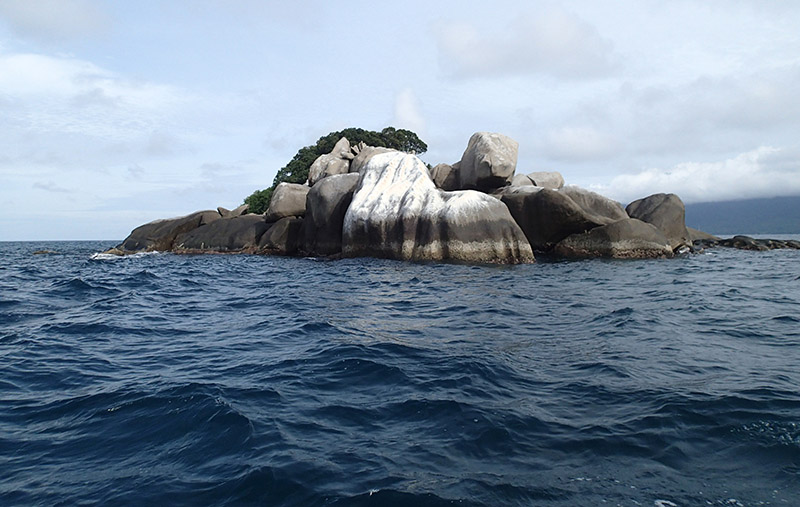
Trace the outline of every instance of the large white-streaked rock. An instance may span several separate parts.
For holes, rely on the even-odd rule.
[[[461,159],[459,170],[459,189],[474,189],[486,191],[511,184],[516,167],[518,152],[518,143],[512,139],[502,134],[483,132],[473,134]]]
[[[350,163],[353,158],[350,144],[346,137],[342,137],[335,145],[330,153],[319,157],[314,161],[309,169],[308,182],[308,186],[313,186],[316,182],[325,177],[336,174],[345,174],[349,172],[350,168]]]
[[[437,189],[431,179],[424,163],[415,156],[398,152],[389,152],[373,155],[361,171],[360,181],[344,219],[343,234],[343,255],[348,256],[374,256],[408,260],[453,260],[484,263],[517,263],[534,261],[533,253],[522,231],[514,221],[505,205],[497,199],[475,191],[448,192]]]
[[[358,146],[358,152],[351,162],[350,169],[350,173],[361,173],[363,169],[372,157],[381,153],[394,152],[395,150],[383,147],[374,147],[366,145],[362,142]]]
[[[275,222],[283,218],[292,216],[299,217],[305,215],[306,205],[306,198],[310,188],[309,186],[293,183],[281,182],[275,189],[271,198],[269,207],[266,213],[266,222]]]

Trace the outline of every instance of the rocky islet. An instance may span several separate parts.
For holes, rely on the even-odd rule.
[[[566,184],[559,172],[516,173],[518,143],[503,134],[479,132],[471,137],[460,161],[429,167],[413,154],[359,144],[353,145],[343,137],[329,154],[320,156],[311,166],[306,184],[281,183],[277,186],[265,215],[247,214],[246,204],[235,209],[202,210],[182,217],[158,220],[137,227],[123,242],[106,252],[121,255],[147,251],[169,251],[177,253],[239,253],[342,257],[374,256],[403,260],[509,264],[534,262],[534,253],[569,258],[603,257],[616,258],[666,258],[681,253],[719,246],[761,251],[782,248],[800,249],[799,241],[761,240],[740,235],[726,240],[686,227],[684,204],[676,194],[656,194],[631,202],[627,207],[589,190]]]

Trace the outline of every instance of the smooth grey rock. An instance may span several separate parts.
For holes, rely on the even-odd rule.
[[[534,251],[549,251],[559,242],[570,235],[584,232],[611,223],[614,219],[586,211],[564,192],[532,186],[504,188],[499,196],[523,231]]]
[[[218,207],[217,210],[220,214],[222,218],[229,218],[239,216],[247,213],[249,209],[249,204],[243,204],[233,210],[229,210],[223,207]]]
[[[518,143],[505,135],[495,133],[477,132],[471,137],[467,147],[461,158],[459,172],[459,189],[476,189],[485,192],[511,183],[516,167],[518,152]]]
[[[430,176],[437,188],[448,191],[459,190],[459,169],[460,163],[458,162],[452,165],[448,164],[438,164],[431,169]]]
[[[526,175],[533,183],[533,185],[546,188],[555,189],[561,189],[565,183],[563,176],[558,172],[553,171],[551,172],[539,171],[541,172],[532,172]]]
[[[673,249],[676,249],[684,245],[691,245],[690,236],[685,224],[685,207],[680,198],[674,194],[659,193],[634,201],[627,206],[626,210],[629,216],[654,225],[668,238]]]
[[[269,226],[262,215],[250,214],[220,219],[181,235],[176,238],[174,251],[180,253],[211,252],[254,252],[262,235],[268,230]]]
[[[272,195],[269,207],[266,213],[266,222],[275,222],[285,217],[294,216],[299,217],[305,215],[306,197],[310,189],[308,186],[299,184],[282,182],[275,189]]]
[[[564,257],[577,258],[603,257],[633,259],[659,258],[672,257],[673,251],[668,240],[659,229],[652,225],[636,219],[629,218],[582,233],[569,236],[557,244],[554,250],[556,254]]]
[[[178,236],[215,221],[221,219],[220,213],[215,210],[203,210],[181,217],[166,219],[156,220],[135,228],[123,242],[116,247],[126,253],[144,251],[168,251],[173,248],[175,240]]]
[[[303,219],[295,217],[285,217],[273,224],[262,236],[259,242],[259,251],[262,253],[285,255],[296,255],[301,248],[303,239],[302,237]]]
[[[559,191],[569,197],[585,211],[590,214],[604,219],[606,224],[629,218],[625,208],[618,202],[594,192],[572,185],[562,187]]]
[[[526,175],[520,174],[515,174],[511,181],[511,185],[518,187],[527,186],[531,186],[535,185],[532,179]]]
[[[342,232],[345,215],[352,199],[353,193],[361,177],[356,173],[339,175],[332,175],[321,180],[308,192],[304,225],[304,250],[310,255],[332,255],[340,253],[342,249]]]
[[[360,180],[344,219],[343,236],[343,255],[351,257],[360,256],[372,256],[408,260],[452,260],[483,263],[509,263],[534,262],[533,254],[524,235],[502,203],[488,195],[473,191],[446,192],[436,188],[427,171],[425,164],[416,156],[398,152],[375,154],[362,169]]]
[[[687,226],[687,230],[689,234],[689,238],[692,243],[699,240],[706,241],[719,241],[721,238],[705,232],[692,228]]]
[[[230,218],[240,216],[248,213],[249,209],[249,204],[243,204],[230,211],[225,215],[223,215],[223,218]]]
[[[313,186],[320,180],[328,176],[336,174],[345,174],[349,172],[352,155],[350,142],[343,136],[336,144],[330,153],[319,157],[314,161],[309,169],[308,185]]]

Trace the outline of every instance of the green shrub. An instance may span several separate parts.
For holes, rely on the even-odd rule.
[[[332,132],[318,139],[315,145],[303,147],[298,151],[289,163],[278,171],[270,188],[256,191],[243,201],[249,205],[249,213],[261,214],[267,211],[274,188],[281,182],[298,183],[303,184],[308,178],[308,172],[310,167],[319,156],[330,153],[335,145],[342,137],[346,137],[352,145],[362,142],[370,146],[379,147],[385,147],[402,151],[421,154],[427,151],[427,145],[414,133],[408,130],[386,127],[381,132],[369,131],[358,128],[348,128],[341,131]]]

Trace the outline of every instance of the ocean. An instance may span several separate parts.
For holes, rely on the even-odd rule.
[[[479,266],[366,259],[329,260],[239,255],[142,254],[121,258],[92,255],[115,242],[2,242],[0,254],[0,505],[102,505],[477,506],[697,506],[800,505],[800,250],[753,252],[721,248],[669,260],[629,261],[602,260],[564,261],[542,259],[530,266]],[[41,248],[58,252],[34,256]]]

